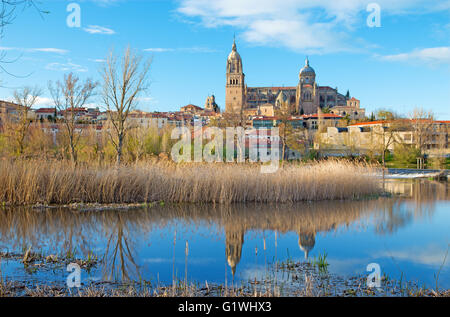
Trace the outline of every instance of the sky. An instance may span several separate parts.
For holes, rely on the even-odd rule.
[[[36,107],[52,107],[47,81],[62,79],[65,73],[74,72],[81,78],[100,80],[99,70],[110,50],[120,53],[129,46],[144,57],[152,59],[149,91],[140,98],[139,109],[146,111],[174,111],[190,103],[203,106],[208,95],[214,94],[220,107],[224,110],[226,61],[235,35],[238,50],[242,58],[247,86],[295,86],[298,82],[298,75],[307,55],[316,73],[318,85],[337,87],[343,95],[349,90],[351,95],[361,100],[361,104],[368,114],[384,108],[406,116],[416,107],[432,110],[437,119],[450,120],[450,0],[431,1],[419,0],[376,1],[356,0],[178,0],[174,1],[152,0],[82,0],[76,1],[54,0],[36,1],[43,13],[39,14],[33,7],[19,10],[13,24],[7,26],[0,41],[0,49],[5,56],[0,75],[0,99],[11,100],[15,88],[39,85],[43,92]],[[102,108],[99,95],[89,102]],[[73,19],[75,13],[74,6],[80,9],[79,19]]]

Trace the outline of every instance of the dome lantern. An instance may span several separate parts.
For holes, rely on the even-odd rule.
[[[305,64],[305,65],[300,71],[300,77],[306,76],[309,75],[315,76],[315,71],[311,66],[310,68],[309,59],[310,58],[306,57]]]

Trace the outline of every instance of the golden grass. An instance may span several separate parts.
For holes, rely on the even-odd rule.
[[[367,195],[377,194],[381,191],[378,180],[367,175],[372,172],[368,165],[339,161],[332,161],[298,165],[286,165],[274,174],[261,174],[259,165],[241,164],[181,164],[154,162],[129,166],[114,167],[84,166],[73,167],[68,162],[52,161],[18,161],[2,160],[0,164],[0,202],[13,205],[52,204],[60,205],[80,202],[108,204],[115,203],[140,203],[156,201],[202,203],[269,202],[283,203],[287,202],[350,199],[360,198]]]

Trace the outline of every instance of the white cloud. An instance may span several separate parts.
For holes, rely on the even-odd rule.
[[[87,72],[88,70],[86,67],[73,63],[70,61],[66,62],[68,63],[60,63],[56,62],[48,64],[45,68],[48,70],[56,71],[69,72]]]
[[[286,0],[282,1],[268,0],[181,0],[177,12],[191,19],[198,19],[200,23],[206,27],[230,26],[242,31],[243,38],[250,43],[258,45],[283,46],[296,51],[324,53],[353,49],[357,49],[350,36],[356,28],[366,27],[366,20],[369,13],[366,10],[368,4],[374,2],[380,5],[382,15],[395,14],[421,14],[426,12],[450,10],[450,0],[438,3],[421,0],[400,0],[396,1],[386,0],[348,0],[344,1],[328,0]]]
[[[392,55],[378,56],[381,59],[386,61],[405,62],[423,62],[431,64],[437,64],[450,63],[450,47],[435,47],[433,48],[417,49],[411,52]]]
[[[97,34],[112,35],[116,33],[115,31],[109,28],[104,27],[96,25],[90,25],[86,28],[84,28],[84,31],[91,34]]]
[[[69,52],[68,50],[56,48],[29,48],[9,47],[0,47],[0,51],[14,51],[33,52],[38,52],[49,53],[62,54],[60,55],[66,54]]]
[[[144,49],[144,51],[149,52],[170,52],[175,50],[171,48],[146,48],[148,49]]]
[[[37,101],[34,106],[34,108],[53,107],[54,105],[54,103],[52,99],[47,97],[39,97],[38,96]]]
[[[198,53],[214,53],[219,51],[217,50],[205,47],[190,47],[188,48],[148,48],[143,50],[143,51],[148,52],[154,52],[158,53],[167,52],[179,52]]]
[[[107,61],[104,59],[87,59],[90,61],[96,63],[104,63]]]
[[[448,267],[450,266],[450,261],[446,261],[444,264],[445,254],[446,256],[446,250],[441,248],[437,245],[428,245],[421,248],[417,248],[419,247],[404,250],[382,251],[375,255],[377,257],[382,257],[393,258],[397,260],[407,261],[423,265],[427,265],[439,267],[439,266]]]
[[[29,51],[34,52],[41,52],[50,53],[63,54],[67,54],[68,52],[67,50],[55,48],[35,48],[33,49],[29,49]]]
[[[113,4],[115,4],[121,1],[122,0],[91,0],[95,3],[101,6],[109,6]]]

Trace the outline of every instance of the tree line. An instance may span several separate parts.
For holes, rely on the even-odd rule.
[[[128,47],[121,55],[110,52],[100,71],[101,81],[96,81],[91,78],[81,79],[74,73],[65,74],[63,78],[55,82],[48,81],[48,89],[55,107],[61,115],[58,121],[63,131],[62,135],[68,148],[70,159],[75,164],[78,160],[78,151],[82,134],[82,126],[78,124],[77,111],[89,104],[93,97],[99,95],[102,105],[106,110],[108,118],[108,125],[104,130],[108,137],[109,143],[113,146],[116,164],[122,164],[125,142],[132,126],[128,120],[131,111],[136,108],[140,97],[149,89],[149,75],[151,64],[151,59],[145,59]],[[16,154],[21,156],[24,152],[29,135],[30,137],[32,122],[29,116],[32,108],[37,102],[43,91],[41,87],[31,87],[27,86],[14,91],[15,112],[7,114],[3,113],[2,125],[3,132],[15,149]]]

